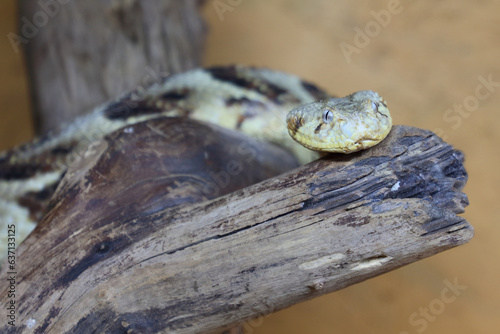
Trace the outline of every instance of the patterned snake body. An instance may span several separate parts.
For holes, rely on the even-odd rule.
[[[60,130],[32,142],[0,154],[0,229],[7,232],[7,225],[16,224],[16,231],[19,243],[29,234],[43,215],[49,201],[67,167],[84,155],[88,146],[121,127],[158,117],[186,117],[214,123],[279,145],[289,150],[304,164],[318,157],[318,153],[305,148],[321,151],[349,153],[372,146],[385,138],[391,127],[391,118],[384,101],[375,93],[367,91],[355,93],[345,98],[333,98],[319,88],[293,75],[271,70],[240,66],[205,68],[170,76],[146,88],[139,88],[112,102],[99,106],[92,112]],[[0,259],[6,252],[6,233],[2,233],[0,241]]]

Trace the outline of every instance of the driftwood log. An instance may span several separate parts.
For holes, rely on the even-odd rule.
[[[91,149],[84,159],[69,169],[55,195],[51,209],[35,230],[18,248],[15,279],[16,328],[3,324],[1,332],[67,333],[122,332],[159,333],[191,333],[216,332],[245,321],[348,286],[467,242],[473,236],[473,228],[458,214],[463,212],[468,200],[461,191],[467,179],[462,155],[429,131],[396,125],[386,140],[372,149],[349,155],[330,155],[281,175],[235,191],[224,186],[239,181],[238,188],[257,179],[244,179],[258,168],[277,165],[274,155],[284,170],[295,165],[277,148],[221,129],[187,120],[157,120],[139,124],[116,132]],[[4,265],[0,280],[0,302],[8,306],[9,268]],[[224,143],[228,159],[212,158],[213,152],[219,152]],[[185,164],[185,157],[196,164]],[[176,162],[182,167],[168,167]],[[208,139],[208,145],[199,146]]]
[[[92,0],[80,1],[58,0],[41,1],[35,0],[21,0],[20,5],[20,30],[18,36],[8,36],[18,49],[25,47],[35,120],[38,135],[58,127],[62,123],[71,121],[78,116],[132,88],[145,87],[159,81],[161,77],[199,66],[205,38],[205,25],[198,10],[199,0],[153,0],[149,1],[131,0]]]

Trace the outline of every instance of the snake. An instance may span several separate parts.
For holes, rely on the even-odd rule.
[[[392,126],[392,119],[385,101],[374,91],[359,91],[341,98],[332,96],[315,85],[292,74],[265,68],[237,65],[193,69],[185,72],[164,77],[146,87],[138,87],[113,100],[96,107],[84,116],[28,143],[0,153],[0,259],[7,253],[7,230],[15,229],[17,245],[31,232],[44,215],[49,201],[68,167],[83,156],[91,144],[97,142],[112,132],[135,123],[161,117],[183,117],[216,124],[280,146],[289,151],[303,164],[311,161],[328,152],[347,154],[372,147],[382,141],[388,134]]]

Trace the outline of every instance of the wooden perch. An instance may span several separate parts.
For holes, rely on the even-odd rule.
[[[215,175],[229,175],[232,181],[242,178],[267,159],[260,157],[281,154],[277,148],[216,128],[187,120],[173,125],[162,125],[158,120],[139,124],[113,134],[94,148],[78,166],[71,167],[58,189],[50,211],[36,229],[18,249],[16,298],[17,314],[15,333],[31,328],[34,333],[136,332],[141,333],[198,333],[219,331],[253,317],[273,312],[311,298],[340,289],[467,242],[473,235],[473,228],[462,218],[455,214],[463,212],[468,200],[461,191],[467,178],[463,165],[463,155],[429,131],[403,126],[395,126],[387,139],[374,148],[351,155],[330,155],[289,172],[217,198],[193,204],[185,198],[200,196],[213,197],[207,189],[217,183]],[[184,158],[208,137],[210,143],[191,155],[194,161],[211,154],[208,149],[217,142],[230,142],[235,149],[228,153],[235,165],[245,160],[254,167],[244,170],[228,167],[227,160],[197,179],[201,169],[181,173],[166,166],[176,157],[173,153],[166,159],[155,153],[170,142]],[[6,306],[9,286],[5,265],[0,280],[0,301]],[[151,134],[130,151],[130,140],[135,134]],[[192,130],[187,138],[168,134],[179,126]],[[180,199],[177,206],[164,205],[172,199]],[[182,188],[187,190],[177,197],[170,194]],[[261,152],[248,160],[248,152]],[[220,139],[210,142],[211,132]],[[285,154],[277,158],[285,164]],[[2,333],[11,327],[2,325]]]

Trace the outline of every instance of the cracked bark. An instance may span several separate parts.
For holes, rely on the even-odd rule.
[[[296,164],[283,150],[229,131],[188,120],[155,120],[134,125],[131,130],[115,132],[93,148],[93,152],[77,165],[70,167],[51,202],[52,208],[36,229],[18,249],[18,331],[24,330],[28,320],[33,319],[35,332],[121,332],[128,330],[144,333],[170,332],[183,333],[216,332],[245,321],[354,284],[467,242],[473,235],[473,228],[460,216],[468,202],[462,191],[467,179],[462,154],[428,131],[396,125],[386,140],[372,149],[349,155],[330,155],[281,175]],[[6,303],[8,282],[4,278],[0,282],[0,301]],[[276,174],[280,175],[253,185],[248,185]],[[222,151],[223,156],[212,155]]]

